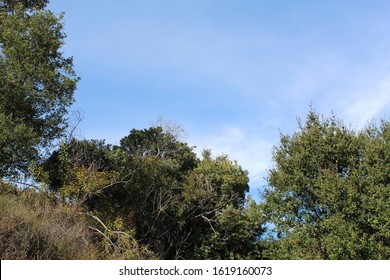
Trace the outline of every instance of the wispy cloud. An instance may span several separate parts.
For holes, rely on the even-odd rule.
[[[273,141],[268,139],[259,131],[255,132],[243,127],[232,125],[230,126],[226,126],[216,130],[207,136],[203,134],[191,136],[189,141],[197,143],[197,153],[200,155],[203,149],[211,149],[214,156],[221,155],[228,155],[230,160],[234,160],[246,170],[248,170],[249,174],[251,189],[252,194],[257,195],[258,190],[266,184],[264,179],[267,175],[267,171],[271,166],[271,164]]]
[[[346,107],[346,112],[345,114],[347,119],[353,120],[356,125],[361,128],[365,126],[370,121],[374,118],[384,116],[379,116],[383,113],[386,114],[390,114],[390,72],[386,76],[364,89],[350,96],[350,103]]]

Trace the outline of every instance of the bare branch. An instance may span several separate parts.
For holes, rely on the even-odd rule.
[[[106,238],[115,249],[116,247],[116,246],[111,240],[108,236],[98,229],[90,226],[88,226],[89,228],[97,232]]]

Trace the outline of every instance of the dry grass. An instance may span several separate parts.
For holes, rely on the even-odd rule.
[[[87,226],[86,221],[73,209],[61,206],[50,201],[44,196],[32,190],[19,191],[13,187],[0,182],[0,259],[98,259],[98,251],[93,243],[93,237]]]

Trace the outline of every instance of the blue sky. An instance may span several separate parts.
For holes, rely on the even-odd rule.
[[[254,197],[265,183],[266,172],[272,165],[272,145],[278,145],[280,133],[292,133],[296,127],[296,117],[305,118],[311,103],[319,113],[329,116],[332,112],[354,128],[363,127],[370,119],[390,116],[390,1],[348,0],[304,1],[272,0],[117,0],[113,1],[103,0],[53,0],[49,7],[54,13],[65,12],[65,31],[68,36],[66,40],[65,55],[74,57],[75,69],[81,78],[72,110],[80,110],[84,116],[79,128],[80,136],[90,139],[105,139],[114,145],[133,128],[147,128],[161,116],[166,120],[180,124],[186,131],[186,141],[200,152],[204,148],[211,148],[214,154],[226,154],[248,170],[250,175],[251,193]]]

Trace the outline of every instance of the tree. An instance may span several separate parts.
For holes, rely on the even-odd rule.
[[[194,240],[195,246],[193,253],[189,254],[191,258],[201,259],[240,260],[246,260],[261,259],[264,245],[261,238],[265,231],[264,222],[259,205],[249,197],[245,206],[235,208],[232,204],[228,204],[215,213],[213,220],[209,221],[213,223],[212,228],[203,221],[203,233],[198,240]]]
[[[248,190],[248,174],[235,162],[230,161],[225,155],[212,159],[210,155],[199,160],[187,143],[178,141],[174,135],[159,127],[152,127],[141,130],[132,129],[128,136],[122,138],[119,146],[106,145],[103,141],[74,139],[60,146],[38,171],[37,178],[46,183],[52,191],[58,194],[68,202],[78,203],[85,213],[91,214],[99,220],[105,222],[96,224],[96,231],[104,233],[106,238],[119,231],[128,233],[117,239],[107,239],[109,249],[118,239],[121,245],[129,235],[143,248],[147,248],[160,258],[165,259],[215,258],[224,259],[259,257],[259,237],[263,232],[263,222],[259,215],[259,206],[245,197]]]
[[[42,148],[49,147],[53,140],[61,136],[67,124],[66,119],[67,110],[73,101],[73,96],[78,79],[73,70],[72,58],[65,58],[61,50],[66,36],[63,32],[62,15],[58,17],[51,12],[43,9],[48,1],[42,0],[36,0],[16,1],[0,1],[0,141],[0,177],[15,175],[19,172],[26,172],[31,162],[40,159]]]
[[[234,161],[229,160],[227,156],[217,156],[214,160],[211,156],[211,151],[205,149],[202,159],[197,167],[187,176],[187,180],[183,186],[183,190],[177,212],[182,221],[180,236],[186,237],[181,253],[184,258],[193,259],[256,259],[261,258],[261,247],[260,238],[264,232],[264,224],[259,206],[251,198],[246,196],[249,189],[248,182],[248,173],[244,170]]]
[[[51,155],[40,167],[35,169],[35,179],[46,184],[50,190],[59,193],[62,197],[66,197],[69,201],[79,203],[94,195],[107,185],[116,180],[118,176],[114,166],[115,161],[112,157],[112,145],[105,144],[105,140],[82,140],[72,139],[68,142],[61,143],[59,149],[54,151]]]
[[[186,174],[196,166],[198,161],[195,154],[187,144],[176,140],[172,134],[164,132],[161,127],[153,127],[142,130],[133,129],[128,136],[122,138],[119,146],[113,147],[97,140],[78,140],[74,139],[67,143],[62,144],[37,171],[36,177],[42,182],[48,184],[49,189],[59,194],[68,201],[81,204],[85,211],[91,212],[104,221],[110,221],[121,220],[127,230],[136,229],[135,236],[141,243],[150,246],[160,257],[171,258],[170,252],[173,247],[173,233],[176,224],[174,206],[180,195],[182,182],[185,180]]]
[[[114,147],[114,153],[120,167],[120,179],[118,184],[106,190],[104,200],[110,196],[110,205],[116,205],[120,215],[137,229],[136,236],[139,241],[148,246],[162,258],[172,259],[178,257],[177,250],[180,246],[177,238],[180,233],[178,228],[179,220],[176,214],[177,204],[181,195],[183,183],[188,173],[197,166],[198,161],[192,147],[183,142],[178,141],[172,133],[165,131],[161,126],[140,130],[132,129],[128,136],[121,138],[120,146]],[[98,205],[102,202],[95,202],[94,205]]]
[[[42,9],[48,4],[49,0],[4,0],[0,1],[0,11],[11,13],[15,10],[16,6],[20,5],[21,4],[23,8],[24,9],[30,11],[36,10],[40,10]]]
[[[194,147],[189,147],[186,143],[178,141],[175,135],[171,132],[166,132],[161,126],[157,126],[142,130],[137,130],[135,129],[131,130],[128,136],[124,137],[120,140],[120,146],[116,148],[125,152],[130,158],[137,159],[151,157],[158,158],[162,160],[167,160],[175,163],[181,171],[192,170],[197,164],[196,154],[192,151]]]
[[[390,259],[390,156],[389,135],[390,127],[389,122],[383,120],[380,127],[372,125],[359,132],[349,129],[335,117],[321,118],[315,111],[309,111],[305,125],[299,124],[299,130],[291,136],[281,135],[280,145],[274,149],[273,158],[276,165],[270,170],[268,179],[269,185],[264,194],[265,201],[263,205],[266,216],[273,225],[276,238],[267,252],[269,258],[285,259]]]

